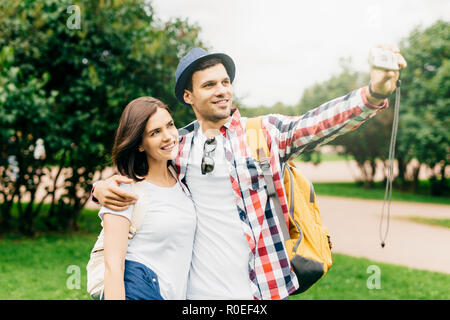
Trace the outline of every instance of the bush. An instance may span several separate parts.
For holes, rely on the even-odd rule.
[[[44,214],[51,229],[77,229],[76,221],[80,211],[88,200],[94,174],[109,164],[108,158],[112,145],[114,132],[123,109],[128,102],[139,96],[153,96],[162,100],[172,107],[174,119],[179,127],[191,121],[194,117],[192,110],[178,104],[173,93],[175,70],[179,57],[193,47],[203,45],[197,39],[199,28],[179,19],[163,22],[157,19],[150,4],[143,0],[119,1],[78,1],[78,6],[71,6],[71,2],[52,0],[28,1],[14,0],[0,3],[0,48],[8,46],[14,50],[14,67],[9,53],[3,77],[4,82],[16,89],[3,91],[3,98],[0,102],[3,122],[1,128],[2,142],[0,149],[5,157],[15,154],[20,178],[27,181],[4,181],[2,211],[2,225],[7,228],[11,201],[21,201],[21,197],[25,192],[32,193],[40,183],[40,177],[43,172],[50,174],[52,167],[57,167],[45,196],[51,203],[50,209]],[[25,155],[27,148],[35,143],[37,138],[43,139],[47,157],[44,162],[34,163],[31,154]],[[32,222],[37,212],[20,216],[21,224],[27,225],[27,232],[32,232]],[[63,178],[64,194],[56,196],[55,190],[57,178]],[[11,171],[11,166],[5,160],[0,166],[4,177]],[[71,174],[63,177],[61,173],[64,168]],[[33,197],[28,208],[33,208]]]

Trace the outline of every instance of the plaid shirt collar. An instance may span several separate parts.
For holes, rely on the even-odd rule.
[[[180,181],[184,178],[186,172],[188,159],[189,159],[190,151],[193,142],[193,138],[197,133],[200,128],[200,124],[198,120],[195,120],[183,128],[179,129],[179,135],[180,139],[178,157],[172,162],[177,170],[178,177]],[[237,131],[242,131],[241,120],[241,116],[237,108],[231,108],[231,116],[228,120],[220,129],[221,132],[224,137],[228,137],[228,131],[236,132]]]
[[[233,108],[231,111],[231,116],[229,120],[222,126],[224,127],[228,130],[234,131],[237,129],[235,128],[241,127],[241,123],[240,121],[241,117],[238,109],[237,108]]]

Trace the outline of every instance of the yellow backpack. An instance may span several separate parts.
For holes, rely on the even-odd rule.
[[[294,294],[304,292],[325,275],[332,265],[331,243],[329,233],[326,227],[322,225],[322,221],[313,186],[300,172],[292,161],[286,162],[284,172],[284,184],[289,210],[289,231],[287,229],[282,210],[274,185],[273,178],[268,160],[269,154],[268,146],[261,129],[261,118],[249,118],[246,126],[247,140],[253,156],[260,164],[263,171],[269,195],[273,201],[278,219],[280,223],[285,241],[285,246],[293,269],[299,281],[299,288]]]

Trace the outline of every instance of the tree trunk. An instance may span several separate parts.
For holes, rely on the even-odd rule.
[[[448,192],[448,183],[447,179],[445,175],[445,171],[448,164],[446,163],[444,163],[441,168],[441,174],[440,187],[438,187],[442,190],[443,194],[447,194]]]
[[[416,193],[418,192],[419,182],[419,177],[420,169],[422,165],[420,162],[417,167],[413,168],[413,173],[412,190],[415,194]]]
[[[398,177],[400,181],[401,188],[402,190],[406,190],[407,186],[407,182],[406,173],[407,175],[406,168],[406,164],[404,158],[400,157],[397,157],[398,169]]]

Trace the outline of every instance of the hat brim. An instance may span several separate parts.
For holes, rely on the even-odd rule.
[[[187,82],[192,73],[192,71],[197,64],[207,59],[214,57],[219,58],[224,66],[228,74],[231,83],[233,82],[235,75],[235,65],[232,59],[228,55],[221,53],[212,53],[201,57],[193,61],[182,73],[176,83],[175,90],[175,94],[178,100],[184,105],[191,106],[184,101],[184,90]]]

